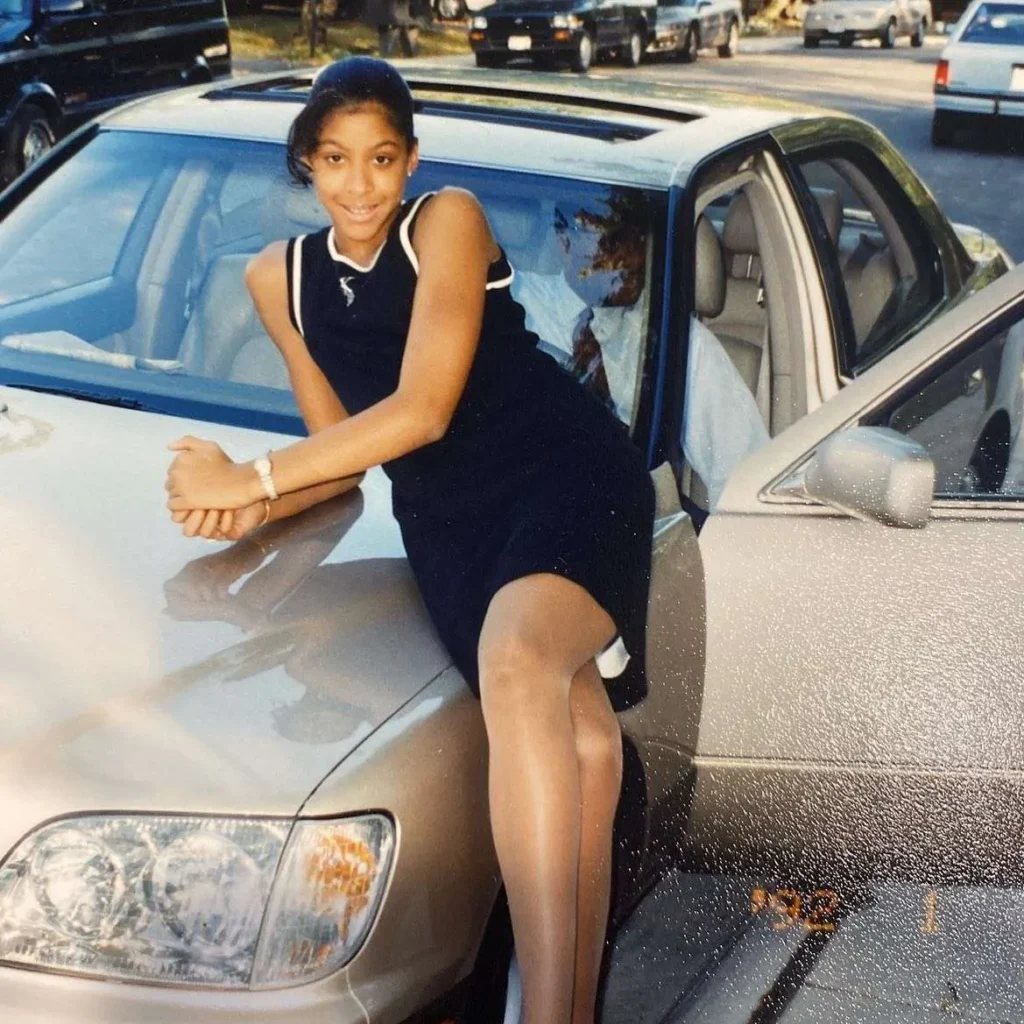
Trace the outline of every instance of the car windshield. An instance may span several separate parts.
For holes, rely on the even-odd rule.
[[[1017,46],[1024,46],[1024,6],[1018,4],[986,3],[979,6],[960,39],[963,42]]]
[[[16,17],[28,14],[28,6],[31,0],[0,0],[0,18],[7,17]]]
[[[244,283],[244,269],[251,256],[272,241],[318,230],[328,222],[311,189],[293,187],[285,177],[284,145],[107,130],[97,133],[0,220],[0,382],[76,393],[170,413],[281,430],[301,431],[283,360],[258,319]],[[654,225],[664,214],[664,197],[635,190],[518,173],[434,164],[424,160],[410,186],[410,194],[457,184],[479,196],[516,272],[512,290],[527,310],[527,325],[543,340],[541,346],[584,381],[587,364],[578,357],[579,323],[588,310],[593,333],[602,338],[611,403],[624,423],[633,420],[649,307]]]

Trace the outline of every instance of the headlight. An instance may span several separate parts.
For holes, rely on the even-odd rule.
[[[488,26],[488,22],[486,17],[476,16],[471,19],[471,28],[474,30],[485,30]]]
[[[567,15],[561,14],[556,14],[551,17],[551,26],[555,28],[569,28],[569,20]]]
[[[380,814],[332,821],[299,821],[163,816],[96,816],[60,821],[44,827],[24,839],[0,867],[0,963],[110,978],[161,983],[263,988],[307,982],[339,968],[358,951],[378,910],[393,856],[393,824]]]

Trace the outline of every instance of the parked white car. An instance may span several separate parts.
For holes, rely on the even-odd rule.
[[[932,142],[938,146],[951,144],[958,127],[994,121],[1003,126],[1014,123],[1008,119],[1024,119],[1024,0],[1000,0],[996,2],[974,0],[958,22],[936,68]]]
[[[892,48],[900,36],[909,36],[912,47],[922,47],[929,28],[934,22],[930,0],[824,0],[820,0],[806,13],[804,25],[804,47],[816,48],[822,40],[834,40],[844,47],[850,47],[857,39],[879,39],[882,48]]]

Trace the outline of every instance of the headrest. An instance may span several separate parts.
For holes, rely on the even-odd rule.
[[[538,226],[542,223],[539,210],[532,209],[525,203],[488,199],[485,204],[486,215],[498,242],[505,248],[519,249],[528,247],[534,240]]]
[[[822,214],[828,234],[833,244],[838,245],[844,214],[841,200],[838,193],[830,189],[819,187],[811,187],[811,191],[818,204]]]
[[[741,191],[731,201],[726,214],[723,231],[723,243],[726,250],[733,255],[759,255],[759,247],[754,220],[750,203],[745,193]]]
[[[714,318],[721,314],[725,304],[726,294],[726,272],[722,246],[716,231],[706,216],[701,215],[697,222],[695,242],[695,306],[698,316],[705,318]]]

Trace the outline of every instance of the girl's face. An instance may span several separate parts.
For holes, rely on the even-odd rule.
[[[385,237],[403,197],[406,181],[418,164],[418,152],[415,144],[410,148],[401,134],[393,127],[384,110],[378,104],[368,104],[355,109],[336,111],[326,117],[321,128],[317,147],[308,160],[314,187],[320,201],[330,216],[335,228],[336,241],[343,252],[346,242],[357,256],[365,250],[372,252]]]

